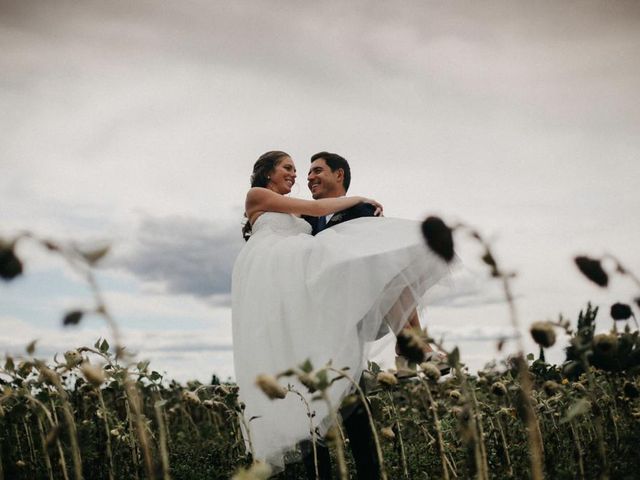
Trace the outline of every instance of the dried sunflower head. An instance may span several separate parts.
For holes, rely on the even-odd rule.
[[[454,244],[453,240],[452,229],[446,225],[441,218],[434,216],[429,216],[422,224],[422,232],[428,247],[448,263],[454,258]]]
[[[425,360],[425,352],[428,346],[423,337],[423,333],[418,330],[412,329],[404,329],[397,335],[397,349],[400,354],[411,362],[419,364]]]
[[[556,382],[552,380],[547,380],[543,385],[543,389],[547,396],[552,396],[556,394],[560,389],[560,385]]]
[[[600,260],[590,258],[586,256],[577,256],[574,260],[579,269],[587,278],[601,287],[606,287],[608,284],[608,276],[601,264]]]
[[[491,391],[494,395],[499,396],[505,396],[507,392],[507,389],[503,382],[496,381],[498,382],[494,382],[491,386]]]
[[[618,341],[617,335],[613,334],[599,334],[594,336],[593,341],[593,347],[595,352],[606,356],[614,354],[617,349]]]
[[[621,303],[616,303],[611,306],[610,312],[611,316],[614,320],[626,320],[630,318],[633,314],[631,309],[629,305]]]
[[[556,336],[552,323],[548,321],[539,321],[533,323],[530,329],[531,334],[533,338],[536,343],[544,348],[548,348],[555,344]]]

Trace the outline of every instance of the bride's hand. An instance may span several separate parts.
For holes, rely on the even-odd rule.
[[[366,203],[371,205],[375,207],[374,216],[383,216],[383,208],[382,204],[381,204],[375,200],[368,198],[363,197],[363,203]]]

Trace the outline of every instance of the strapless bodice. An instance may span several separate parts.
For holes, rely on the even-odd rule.
[[[286,213],[270,212],[265,212],[259,217],[255,221],[252,227],[252,234],[256,234],[261,231],[268,230],[287,235],[296,235],[301,233],[306,234],[311,234],[312,229],[310,224],[303,219],[294,215]]]

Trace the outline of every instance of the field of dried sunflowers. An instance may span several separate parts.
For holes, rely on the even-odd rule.
[[[518,334],[519,352],[502,365],[490,365],[474,376],[467,371],[457,349],[447,352],[452,374],[442,378],[431,363],[420,363],[420,343],[426,339],[416,332],[406,334],[403,354],[415,362],[415,374],[402,379],[372,363],[367,374],[371,384],[367,394],[383,476],[388,479],[467,478],[631,479],[640,477],[640,459],[635,442],[640,436],[640,338],[632,306],[616,302],[609,311],[614,326],[609,333],[594,335],[598,309],[588,305],[575,320],[562,319],[532,324],[530,331],[541,350],[525,356]],[[241,435],[241,424],[250,431],[250,419],[244,418],[236,387],[213,378],[209,386],[194,382],[182,385],[164,378],[147,363],[132,359],[123,347],[117,326],[102,299],[91,269],[107,250],[84,251],[27,235],[47,249],[62,255],[72,268],[85,275],[94,293],[95,309],[110,325],[113,338],[66,352],[59,360],[45,361],[36,357],[34,343],[27,345],[23,356],[6,357],[0,369],[0,479],[265,479],[271,474],[265,465],[253,462]],[[485,247],[483,258],[493,277],[502,282],[516,332],[520,330],[507,274],[497,265],[489,246],[475,230],[461,225],[451,228],[432,216],[422,224],[428,246],[448,260],[453,257],[453,231],[466,232]],[[329,366],[315,366],[305,363],[277,377],[263,377],[260,383],[267,396],[296,395],[287,386],[287,377],[296,376],[320,399],[334,376],[349,376]],[[588,279],[606,289],[610,274],[626,275],[639,285],[638,280],[615,259],[575,258],[576,265]],[[355,472],[339,428],[329,437],[337,478],[347,478]],[[23,272],[14,247],[23,237],[0,243],[0,276],[8,282]],[[554,344],[558,329],[571,334],[565,362],[555,366],[545,362],[544,349]],[[282,479],[304,478],[302,465],[294,463],[276,477]],[[85,311],[67,312],[62,323],[70,325],[80,322]],[[610,322],[601,314],[598,321]]]

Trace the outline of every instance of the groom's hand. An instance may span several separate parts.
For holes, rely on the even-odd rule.
[[[366,198],[365,197],[364,202],[371,205],[375,208],[374,215],[375,216],[383,216],[383,205],[378,202],[372,199]]]

